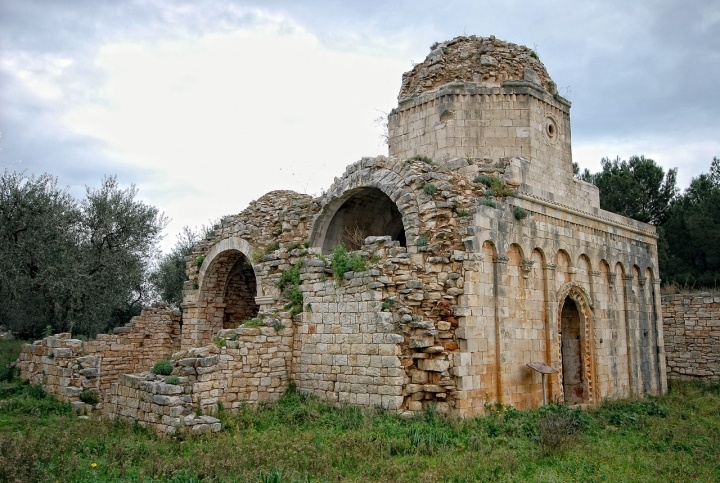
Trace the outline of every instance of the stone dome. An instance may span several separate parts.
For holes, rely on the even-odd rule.
[[[557,95],[557,88],[536,53],[527,47],[499,40],[494,37],[460,36],[451,40],[433,45],[433,49],[423,62],[418,64],[410,71],[403,74],[402,84],[399,95],[399,99],[415,96],[451,82],[460,81],[489,85],[500,85],[505,81],[526,81],[541,86],[552,95]]]

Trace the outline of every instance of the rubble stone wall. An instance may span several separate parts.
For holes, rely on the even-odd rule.
[[[179,349],[180,323],[180,312],[165,305],[145,309],[125,326],[116,328],[113,334],[100,334],[95,340],[85,341],[73,339],[66,333],[54,335],[24,346],[19,359],[20,376],[35,384],[40,384],[48,392],[70,402],[77,402],[83,390],[92,390],[100,400],[120,374],[138,372],[150,369],[154,363],[161,359],[166,359]]]
[[[663,319],[668,372],[668,379],[703,379],[711,381],[720,381],[720,294],[701,293],[685,295],[668,295],[662,297]]]
[[[80,400],[80,395],[85,391],[92,391],[97,399],[101,401],[100,390],[100,375],[101,355],[86,355],[81,340],[71,339],[69,333],[60,333],[23,346],[18,362],[21,378],[27,380],[32,384],[41,385],[46,392],[54,395],[62,401],[70,402],[78,409],[84,409],[84,404]]]

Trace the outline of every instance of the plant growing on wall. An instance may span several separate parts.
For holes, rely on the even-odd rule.
[[[151,372],[157,375],[163,375],[167,376],[171,374],[173,370],[173,364],[171,361],[163,359],[156,362],[153,366]]]
[[[347,250],[344,244],[340,243],[334,248],[331,260],[331,267],[335,276],[335,279],[339,282],[342,278],[344,274],[351,271],[356,272],[366,271],[368,268],[366,261],[357,253],[352,253],[348,254]]]
[[[285,310],[289,309],[292,315],[296,315],[302,312],[303,304],[303,294],[299,287],[301,282],[299,270],[303,267],[303,260],[301,259],[294,264],[291,268],[282,272],[281,276],[276,285],[283,293],[283,294],[289,301],[285,306]]]
[[[514,190],[505,185],[504,181],[499,177],[494,175],[480,174],[473,179],[473,182],[477,184],[484,185],[486,188],[484,192],[485,196],[488,197],[492,196],[501,197],[514,196]]]

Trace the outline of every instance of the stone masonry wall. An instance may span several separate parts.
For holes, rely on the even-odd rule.
[[[23,346],[18,362],[21,378],[27,380],[31,383],[41,385],[45,391],[56,396],[62,401],[70,402],[78,410],[85,410],[85,404],[79,400],[83,391],[92,391],[100,400],[99,381],[99,371],[102,357],[98,355],[85,355],[82,340],[71,339],[69,333],[60,333]]]
[[[702,378],[712,381],[720,381],[720,293],[702,293],[698,294],[662,296],[662,302],[665,348],[667,356],[667,374],[669,379],[691,379]]]
[[[157,360],[167,358],[179,348],[180,322],[180,312],[165,305],[146,309],[126,326],[116,328],[113,334],[100,334],[95,340],[85,341],[74,339],[66,333],[54,335],[24,346],[19,358],[20,377],[33,383],[42,385],[47,392],[56,395],[63,400],[79,404],[80,393],[86,389],[96,393],[100,402],[112,383],[122,374],[150,369]]]

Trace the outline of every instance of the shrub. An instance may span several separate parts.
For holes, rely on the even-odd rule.
[[[98,403],[99,401],[97,394],[93,391],[87,389],[82,391],[79,397],[80,401],[81,401],[87,404],[94,405]]]
[[[203,255],[201,255],[197,257],[195,261],[195,265],[198,267],[202,266],[203,262],[204,264],[205,256]]]
[[[417,237],[416,242],[416,246],[421,247],[427,246],[429,241],[428,236],[426,235],[421,235]]]
[[[340,243],[334,248],[331,263],[331,267],[337,281],[341,280],[344,274],[350,271],[359,272],[369,270],[366,262],[359,254],[355,253],[348,254],[344,244]]]
[[[524,208],[517,206],[516,205],[513,209],[513,214],[515,219],[519,221],[523,220],[527,217],[529,213]]]
[[[579,409],[574,409],[556,403],[541,407],[538,411],[537,426],[539,440],[541,445],[546,452],[561,450],[567,447],[569,443],[579,435],[586,431],[590,425],[590,417],[583,411]]]
[[[503,180],[497,176],[493,175],[480,174],[473,179],[473,183],[481,184],[488,188],[484,192],[486,196],[490,196],[505,197],[514,195],[514,190],[506,186]]]
[[[226,347],[227,340],[224,337],[216,336],[214,338],[214,343],[218,348]]]
[[[466,209],[460,208],[456,210],[456,214],[460,217],[466,217],[470,216],[470,214],[468,210]]]
[[[165,378],[165,382],[166,384],[177,385],[181,382],[180,381],[179,377],[175,376],[170,376]]]
[[[434,184],[430,183],[426,183],[423,188],[423,190],[426,194],[431,196],[436,193],[438,189],[437,188]]]
[[[393,308],[395,303],[395,299],[393,298],[385,298],[382,303],[381,311],[389,311]]]
[[[285,305],[285,309],[290,309],[292,316],[302,312],[303,294],[299,287],[301,282],[299,270],[303,267],[303,260],[299,260],[289,269],[282,272],[281,277],[275,285],[283,291],[283,295],[290,301]]]
[[[477,203],[482,206],[487,206],[493,208],[497,207],[496,206],[494,201],[489,198],[483,198]]]
[[[166,375],[166,376],[171,374],[173,370],[173,364],[171,361],[163,359],[158,361],[153,365],[151,373],[158,375]]]

